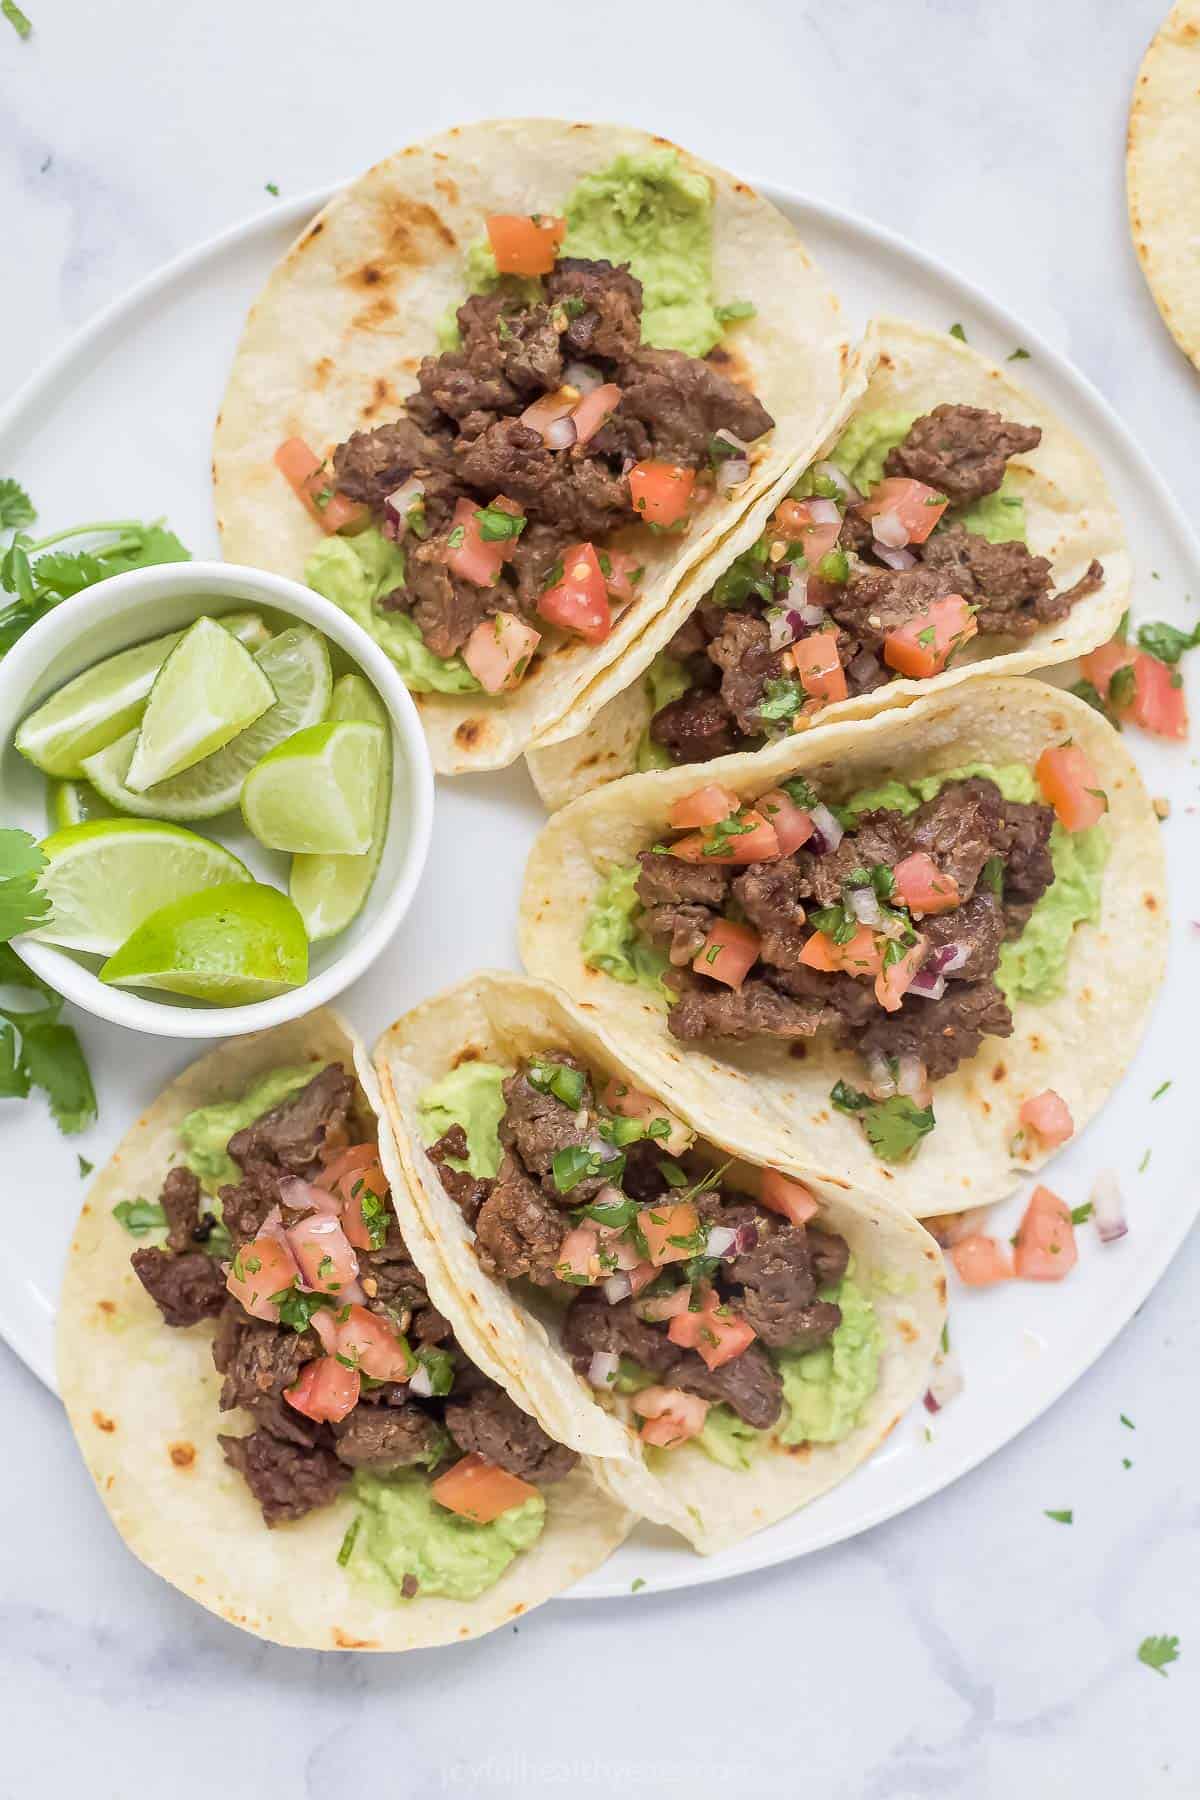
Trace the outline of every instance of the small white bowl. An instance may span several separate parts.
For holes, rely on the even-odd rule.
[[[78,673],[120,650],[186,625],[201,615],[246,610],[263,611],[279,630],[295,619],[317,628],[331,644],[335,662],[353,665],[370,681],[386,706],[392,720],[394,765],[391,811],[383,857],[365,907],[345,932],[310,946],[310,979],[296,990],[240,1007],[208,1007],[108,986],[89,968],[59,948],[23,936],[15,944],[23,960],[61,994],[88,1013],[135,1030],[170,1037],[218,1038],[256,1031],[302,1016],[337,995],[367,968],[395,933],[410,905],[427,858],[433,818],[433,779],[428,749],[416,708],[395,667],[370,637],[338,607],[297,582],[249,567],[215,562],[167,564],[116,576],[59,605],[24,636],[0,662],[0,821],[22,827],[40,839],[51,829],[47,811],[47,779],[12,747],[17,725],[34,707]],[[288,859],[257,846],[235,814],[189,827],[226,843],[262,878],[286,891]]]

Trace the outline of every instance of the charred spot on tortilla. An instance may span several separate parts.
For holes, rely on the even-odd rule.
[[[169,1447],[170,1460],[175,1467],[182,1469],[189,1469],[195,1464],[196,1452],[194,1446],[188,1442],[178,1442]]]
[[[455,730],[455,740],[464,749],[474,748],[481,740],[484,734],[486,722],[482,719],[474,718],[462,721]]]
[[[92,1421],[99,1430],[106,1433],[113,1433],[116,1429],[115,1421],[97,1410],[92,1412]]]

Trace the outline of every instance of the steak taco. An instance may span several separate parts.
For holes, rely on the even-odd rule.
[[[1200,255],[1195,224],[1200,213],[1195,151],[1200,134],[1200,0],[1177,0],[1148,48],[1135,83],[1127,134],[1127,190],[1130,228],[1141,267],[1161,315],[1184,354],[1200,367]]]
[[[387,1131],[379,1132],[373,1075],[347,1031],[330,1012],[218,1049],[181,1075],[133,1128],[90,1190],[71,1248],[58,1325],[59,1384],[86,1462],[119,1533],[144,1564],[224,1619],[278,1643],[320,1649],[406,1649],[480,1635],[544,1600],[601,1562],[633,1521],[494,1379],[500,1370],[477,1326],[463,1315],[436,1246],[405,1190]]]
[[[735,532],[688,578],[626,656],[530,756],[535,783],[550,808],[621,775],[766,747],[814,724],[862,716],[990,674],[1019,673],[1072,659],[1110,638],[1128,601],[1131,558],[1100,466],[1037,396],[957,338],[886,318],[869,331],[823,443],[753,505]],[[566,743],[572,717],[592,722]]]
[[[562,714],[668,603],[680,580],[814,439],[840,392],[847,351],[837,303],[785,217],[744,184],[658,138],[627,128],[516,119],[458,128],[388,158],[336,196],[289,250],[251,311],[215,427],[214,472],[218,523],[226,556],[304,579],[355,617],[395,660],[420,703],[438,769],[449,773],[504,766]]]
[[[832,1486],[870,1455],[922,1389],[944,1319],[945,1283],[937,1247],[924,1231],[885,1202],[731,1153],[715,1133],[704,1139],[652,1093],[634,1086],[621,1047],[550,986],[503,974],[483,975],[405,1015],[379,1041],[374,1056],[402,1161],[429,1235],[436,1237],[464,1309],[486,1319],[513,1396],[561,1441],[593,1447],[595,1475],[617,1499],[679,1529],[703,1553],[720,1549],[790,1513]],[[632,1445],[637,1458],[603,1453],[613,1441]]]
[[[991,676],[864,722],[825,726],[762,751],[630,778],[574,802],[548,823],[530,854],[522,903],[521,948],[526,966],[590,1007],[599,1028],[618,1030],[632,1077],[732,1149],[779,1159],[889,1194],[919,1216],[961,1209],[998,1198],[1096,1111],[1132,1056],[1163,971],[1166,934],[1165,870],[1158,823],[1133,761],[1109,724],[1084,702],[1035,681]]]

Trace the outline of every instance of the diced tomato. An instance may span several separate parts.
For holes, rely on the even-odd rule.
[[[313,1214],[286,1230],[286,1236],[305,1283],[313,1291],[337,1294],[358,1276],[357,1258],[337,1218],[327,1214]]]
[[[803,1225],[818,1212],[818,1203],[806,1187],[775,1170],[769,1168],[763,1170],[759,1199],[762,1206],[785,1217],[794,1225]]]
[[[633,1395],[632,1405],[635,1412],[645,1420],[640,1435],[645,1442],[661,1447],[675,1446],[698,1434],[704,1428],[709,1402],[682,1390],[652,1385]]]
[[[559,1279],[589,1285],[599,1281],[603,1274],[599,1258],[599,1238],[596,1226],[584,1224],[576,1227],[567,1233],[561,1242],[555,1263],[555,1273]]]
[[[953,653],[978,632],[977,619],[963,596],[951,595],[932,603],[930,607],[887,635],[884,641],[883,654],[885,663],[902,675],[914,678],[927,678],[942,672]]]
[[[1118,669],[1125,667],[1134,667],[1140,652],[1122,639],[1115,637],[1080,659],[1081,673],[1086,679],[1091,681],[1103,698],[1110,699],[1109,692],[1112,678]],[[1130,709],[1126,706],[1118,709],[1121,717],[1127,717]]]
[[[371,1196],[382,1202],[388,1193],[388,1183],[380,1166],[376,1163],[368,1167],[350,1171],[342,1177],[339,1186],[341,1222],[348,1241],[355,1250],[369,1250],[377,1246],[364,1211],[364,1200]],[[385,1221],[376,1213],[376,1225],[382,1225]]]
[[[673,803],[667,813],[668,824],[674,829],[685,829],[715,824],[736,812],[740,803],[736,795],[719,784],[713,783],[696,790]]]
[[[485,540],[482,536],[478,514],[482,510],[473,501],[461,499],[457,502],[445,556],[446,565],[459,577],[481,587],[490,587],[496,584],[503,563],[512,556],[517,540],[512,538]],[[521,517],[521,507],[501,495],[496,497],[490,504],[493,509]]]
[[[349,1146],[343,1145],[333,1149],[327,1144],[319,1151],[324,1167],[319,1180],[316,1184],[334,1192],[343,1176],[352,1172],[379,1165],[378,1147],[370,1141]]]
[[[695,1207],[688,1203],[674,1203],[664,1200],[640,1209],[637,1215],[637,1224],[645,1241],[648,1260],[658,1267],[674,1262],[685,1260],[696,1253],[695,1243],[699,1226],[699,1218]]]
[[[1072,1138],[1075,1129],[1073,1119],[1067,1104],[1055,1090],[1049,1089],[1022,1102],[1018,1114],[1019,1123],[1036,1133],[1046,1147],[1054,1148]]]
[[[629,604],[635,597],[643,570],[640,559],[630,551],[610,550],[605,553],[608,566],[605,579],[609,594],[620,604]]]
[[[779,842],[773,827],[758,810],[751,808],[742,813],[738,823],[745,828],[726,837],[722,848],[714,850],[712,834],[693,834],[680,840],[671,846],[671,854],[685,861],[742,864],[775,859],[780,855]]]
[[[813,519],[811,504],[806,501],[785,500],[778,507],[774,517],[774,528],[790,542],[800,542],[809,567],[815,570],[822,558],[836,546],[842,526],[842,516],[838,515],[829,520],[818,521]]]
[[[797,674],[804,692],[812,698],[828,703],[845,699],[848,693],[845,672],[840,659],[836,629],[826,628],[802,637],[790,647]]]
[[[862,517],[869,519],[890,513],[899,520],[910,544],[920,544],[926,540],[944,513],[948,504],[948,497],[918,480],[906,478],[886,478],[875,488],[869,499],[859,504],[857,509]]]
[[[406,1341],[389,1327],[384,1320],[360,1305],[354,1304],[349,1307],[349,1318],[338,1326],[338,1352],[363,1372],[374,1379],[405,1381],[415,1372],[416,1361]]]
[[[671,1318],[667,1334],[670,1340],[685,1349],[695,1349],[710,1369],[716,1369],[744,1352],[757,1334],[745,1319],[720,1302],[714,1290],[705,1284],[700,1310],[686,1308]]]
[[[602,1105],[610,1112],[650,1124],[665,1122],[669,1127],[668,1135],[655,1137],[664,1152],[671,1156],[679,1155],[693,1143],[696,1134],[690,1128],[672,1114],[662,1102],[617,1078],[607,1083],[600,1096]]]
[[[303,439],[292,438],[280,445],[274,456],[274,461],[310,514],[327,534],[332,534],[368,516],[366,507],[332,490],[332,477],[324,462],[315,455]]]
[[[960,893],[955,877],[940,872],[930,856],[922,850],[911,854],[894,866],[893,873],[896,893],[906,908],[918,916],[933,915],[956,908],[960,903]]]
[[[685,1282],[666,1294],[657,1294],[641,1301],[636,1309],[638,1316],[649,1322],[664,1322],[685,1313],[689,1307],[691,1299],[691,1286]]]
[[[758,809],[768,820],[776,834],[780,855],[789,855],[805,843],[813,833],[814,827],[810,814],[802,808],[781,788],[765,793],[758,801]]]
[[[856,976],[877,976],[882,968],[882,950],[874,935],[866,925],[858,924],[853,938],[840,945],[830,937],[819,931],[813,933],[801,949],[799,961],[806,966],[826,972],[843,971]]]
[[[233,1258],[226,1281],[227,1290],[254,1318],[275,1322],[279,1319],[278,1306],[270,1303],[270,1296],[292,1287],[298,1279],[298,1267],[288,1245],[275,1235],[259,1235],[250,1243],[242,1247]]]
[[[606,639],[612,628],[612,614],[606,585],[595,547],[590,542],[578,544],[565,552],[562,559],[563,577],[556,585],[543,592],[538,601],[538,610],[542,616],[562,629],[575,633],[589,643],[600,643]]]
[[[1017,1233],[1015,1253],[1015,1273],[1021,1279],[1044,1280],[1062,1280],[1077,1263],[1077,1250],[1070,1210],[1061,1198],[1045,1187],[1039,1185],[1034,1191]]]
[[[629,1277],[632,1296],[636,1296],[650,1283],[657,1278],[659,1271],[651,1262],[639,1262],[631,1269],[623,1271]]]
[[[585,394],[575,407],[571,415],[576,431],[576,441],[580,444],[586,444],[611,416],[619,403],[621,396],[621,387],[611,383],[605,383]]]
[[[470,1453],[431,1483],[430,1492],[437,1502],[451,1511],[480,1524],[485,1524],[537,1496],[537,1488],[475,1453]]]
[[[512,613],[500,611],[475,627],[462,651],[464,662],[485,691],[493,694],[517,686],[526,672],[533,653],[542,635]]]
[[[486,220],[486,230],[499,273],[530,277],[546,275],[552,271],[566,228],[565,218],[540,213],[532,215],[490,215]]]
[[[954,1244],[950,1250],[950,1257],[961,1280],[968,1286],[986,1286],[1013,1278],[1014,1271],[1010,1257],[995,1238],[979,1233],[971,1233]]]
[[[1186,696],[1179,670],[1144,652],[1139,652],[1135,662],[1135,692],[1129,715],[1140,727],[1153,734],[1175,739],[1186,739],[1189,727]]]
[[[360,1399],[361,1383],[358,1370],[345,1367],[335,1356],[325,1355],[305,1364],[295,1385],[283,1390],[283,1396],[294,1409],[315,1421],[335,1423],[346,1417]]]
[[[714,923],[692,965],[695,972],[708,976],[736,990],[740,988],[749,970],[759,956],[763,941],[751,928],[721,918]]]
[[[1040,754],[1036,767],[1037,780],[1047,801],[1053,806],[1058,820],[1068,832],[1076,832],[1089,828],[1100,820],[1108,809],[1107,797],[1099,785],[1099,778],[1088,756],[1077,745],[1065,744],[1048,748]]]
[[[635,464],[628,474],[633,508],[644,521],[664,527],[672,526],[686,514],[696,478],[693,470],[656,460],[647,460]]]
[[[899,1010],[904,996],[925,957],[928,947],[926,939],[918,936],[916,942],[907,948],[899,959],[882,967],[875,980],[875,993],[880,1005],[890,1012]]]

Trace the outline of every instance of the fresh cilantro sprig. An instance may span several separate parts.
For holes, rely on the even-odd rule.
[[[859,1118],[874,1152],[882,1161],[899,1162],[907,1160],[916,1150],[922,1137],[934,1129],[935,1118],[932,1106],[920,1108],[907,1095],[897,1094],[883,1100],[877,1100],[839,1080],[831,1091],[830,1099],[835,1109]]]
[[[1165,1678],[1167,1666],[1178,1660],[1181,1654],[1178,1635],[1159,1635],[1146,1637],[1139,1646],[1137,1653],[1138,1660]]]
[[[33,1086],[44,1090],[59,1129],[66,1135],[83,1131],[97,1117],[97,1102],[88,1066],[74,1029],[60,1020],[63,999],[23,964],[8,944],[0,944],[0,988],[33,995],[32,1004],[16,1008],[0,1005],[0,1098],[25,1098]]]
[[[26,491],[12,478],[0,478],[0,529],[14,532],[0,556],[0,590],[13,597],[0,611],[0,656],[55,605],[106,578],[136,568],[190,559],[190,552],[160,520],[147,523],[136,519],[91,521],[61,529],[36,540],[27,531],[38,515]],[[53,548],[75,538],[90,540],[71,552]]]
[[[37,843],[29,833],[16,828],[2,828],[0,832],[0,943],[6,943],[13,937],[45,920],[50,910],[50,898],[37,889],[37,880],[47,861]]]

